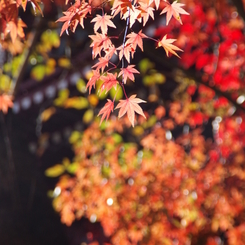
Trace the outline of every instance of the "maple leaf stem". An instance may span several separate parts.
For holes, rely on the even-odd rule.
[[[147,38],[153,41],[158,43],[160,41],[148,36],[145,38]]]
[[[124,85],[122,81],[119,81],[119,83],[123,89],[124,94],[126,98],[127,99],[128,99],[125,89]]]

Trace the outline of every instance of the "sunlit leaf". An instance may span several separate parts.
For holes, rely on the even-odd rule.
[[[42,122],[44,122],[48,121],[53,114],[55,114],[56,110],[54,107],[51,107],[45,110],[41,113],[41,118]]]
[[[91,109],[89,109],[84,113],[83,118],[83,122],[87,124],[91,122],[93,120],[94,116],[94,111]]]
[[[64,104],[66,108],[74,108],[79,110],[87,108],[89,105],[88,99],[84,97],[71,97],[73,98],[68,98],[65,102],[65,104]]]
[[[60,90],[58,94],[58,98],[54,100],[54,104],[57,106],[63,106],[67,99],[68,99],[69,95],[69,93],[70,93],[68,89],[62,89],[64,90]]]
[[[65,166],[61,164],[57,164],[45,170],[45,175],[48,177],[57,177],[64,173],[65,171]]]
[[[46,73],[46,66],[41,64],[39,65],[37,65],[32,68],[31,73],[31,77],[36,80],[39,81],[40,81],[45,77]]]
[[[70,59],[66,58],[60,58],[58,61],[58,65],[61,67],[66,68],[70,68],[71,64],[71,63]]]
[[[77,131],[73,131],[69,139],[69,141],[72,145],[73,144],[78,141],[81,137],[81,132]]]
[[[77,89],[79,92],[84,93],[86,92],[86,85],[85,81],[81,78],[77,81],[76,85]]]

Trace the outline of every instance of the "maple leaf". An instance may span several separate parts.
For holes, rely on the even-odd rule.
[[[147,102],[141,99],[137,98],[136,99],[136,95],[133,95],[131,96],[125,100],[120,100],[118,105],[117,105],[115,109],[120,109],[119,112],[118,117],[121,118],[126,112],[128,117],[128,118],[133,127],[134,127],[135,112],[141,115],[145,118],[146,118],[141,107],[137,104],[141,103],[145,103]]]
[[[150,6],[154,1],[157,11],[160,5],[160,0],[150,0],[149,3]]]
[[[114,18],[120,11],[120,17],[126,19],[128,15],[128,9],[132,9],[132,3],[130,1],[126,0],[116,0],[113,2],[113,6],[111,10],[112,11],[111,13],[113,16]]]
[[[8,112],[8,108],[14,107],[13,106],[13,101],[12,103],[13,97],[11,95],[3,94],[1,95],[0,96],[0,112],[2,109],[3,113],[7,114],[6,113]]]
[[[181,24],[182,24],[181,17],[180,19],[180,14],[190,15],[181,7],[185,5],[186,4],[179,3],[176,1],[175,1],[171,4],[167,2],[166,1],[167,6],[164,8],[160,14],[162,14],[167,13],[166,20],[166,24],[167,26],[169,22],[172,17],[172,16]]]
[[[133,6],[132,5],[132,9],[125,14],[123,18],[126,19],[127,19],[128,15],[129,15],[130,20],[129,21],[130,25],[130,29],[132,27],[136,20],[139,20],[137,21],[141,22],[141,11]]]
[[[169,56],[169,52],[175,55],[180,58],[176,52],[175,53],[175,49],[177,51],[182,51],[183,53],[183,50],[182,50],[176,46],[172,44],[176,39],[166,39],[167,35],[165,35],[158,43],[158,47],[163,47],[167,55],[168,56]]]
[[[71,20],[75,14],[76,13],[72,13],[67,11],[62,13],[66,16],[63,16],[56,21],[57,22],[64,22],[64,23],[61,30],[60,35],[61,36],[65,30],[67,30],[69,28],[71,21]]]
[[[132,32],[127,35],[127,39],[128,38],[125,44],[126,46],[130,44],[132,45],[135,50],[137,46],[137,44],[142,51],[143,51],[143,43],[142,39],[147,37],[144,33],[143,34],[141,29],[138,33],[136,33]]]
[[[105,52],[105,57],[108,57],[108,59],[111,59],[114,54],[117,55],[117,53],[116,49],[114,45],[111,45],[109,48],[104,50]]]
[[[108,36],[104,35],[105,34],[101,34],[97,32],[96,31],[96,35],[89,35],[89,36],[93,41],[90,46],[93,49],[92,54],[93,58],[95,58],[98,54],[100,57],[102,49],[103,50],[108,50],[112,45],[112,43]]]
[[[114,102],[109,99],[106,100],[108,101],[100,111],[98,115],[98,116],[102,115],[100,123],[100,126],[102,122],[106,117],[106,121],[107,121],[110,115],[114,108]]]
[[[123,56],[125,57],[129,64],[130,62],[130,53],[132,57],[132,59],[135,51],[135,50],[132,44],[127,44],[123,46],[122,44],[121,46],[116,49],[121,51],[119,51],[119,59],[121,60]]]
[[[106,94],[113,86],[115,88],[118,83],[117,78],[116,80],[117,74],[118,73],[113,74],[111,73],[107,73],[107,76],[101,76],[101,80],[104,81],[102,85],[101,86],[100,90],[100,94],[105,90],[106,90]]]
[[[93,66],[92,67],[92,68],[96,68],[96,70],[97,70],[101,69],[102,73],[107,65],[108,67],[109,59],[106,57],[101,57],[100,59],[99,57],[99,62],[98,62]]]
[[[154,12],[153,14],[154,9],[155,8],[153,8],[148,4],[142,2],[142,4],[140,1],[141,8],[140,6],[141,10],[141,15],[143,19],[143,26],[145,26],[145,25],[149,19],[150,16],[154,21]]]
[[[106,15],[95,15],[98,17],[93,18],[91,22],[95,22],[94,28],[94,32],[97,32],[98,29],[101,28],[102,34],[106,34],[108,30],[108,26],[115,28],[116,28],[116,27],[112,21],[110,20],[112,17],[105,14]]]
[[[133,81],[135,80],[133,73],[137,73],[137,74],[141,73],[134,68],[135,65],[129,65],[129,66],[125,68],[121,68],[121,70],[119,74],[118,75],[119,78],[122,74],[122,79],[125,84],[128,78],[129,79]]]
[[[89,80],[86,86],[86,90],[89,86],[89,95],[91,92],[92,87],[96,88],[95,87],[96,82],[100,77],[100,72],[97,70],[93,70],[93,75]]]
[[[35,13],[36,13],[36,7],[41,14],[43,18],[43,16],[44,16],[41,8],[38,3],[42,3],[41,0],[29,0],[31,3]]]

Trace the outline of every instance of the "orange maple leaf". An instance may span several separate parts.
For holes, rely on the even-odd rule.
[[[109,59],[106,57],[101,57],[100,59],[99,57],[99,62],[98,62],[93,66],[92,67],[92,68],[96,68],[96,70],[97,70],[101,69],[102,73],[104,71],[105,67],[108,67]]]
[[[145,118],[146,118],[141,107],[137,104],[141,103],[145,103],[147,102],[141,99],[137,98],[136,99],[136,95],[133,95],[131,96],[125,100],[120,100],[118,105],[117,105],[115,109],[119,109],[120,108],[118,116],[120,119],[127,111],[127,115],[129,120],[133,127],[134,127],[135,112],[136,112],[141,115]]]
[[[128,38],[125,44],[126,46],[130,44],[133,46],[134,50],[135,50],[138,44],[139,48],[143,51],[143,43],[142,39],[147,37],[144,33],[143,34],[141,29],[138,33],[136,33],[132,32],[127,35],[127,39]]]
[[[158,47],[161,47],[162,46],[166,52],[167,56],[169,56],[169,52],[175,55],[180,58],[176,52],[175,53],[175,49],[177,51],[182,51],[183,53],[183,50],[182,50],[176,46],[172,44],[176,39],[167,39],[167,35],[165,35],[158,43]]]
[[[1,95],[0,96],[0,112],[2,109],[3,113],[7,114],[6,113],[8,112],[8,108],[12,108],[13,106],[13,101],[12,103],[13,97],[11,95],[3,94]]]
[[[97,57],[97,55],[101,56],[101,51],[104,50],[108,50],[112,45],[112,43],[110,39],[107,35],[98,33],[96,31],[96,35],[89,35],[89,36],[92,40],[93,41],[90,46],[93,49],[92,54],[93,58]]]
[[[143,19],[143,25],[144,27],[147,22],[148,22],[150,16],[154,21],[154,15],[153,10],[154,12],[154,8],[152,8],[150,4],[149,4],[142,2],[141,4],[140,2],[141,14],[141,15]]]
[[[117,74],[118,73],[113,74],[111,73],[107,73],[107,76],[101,76],[101,80],[104,81],[100,88],[100,94],[105,90],[106,90],[106,94],[112,87],[116,88],[116,86],[118,83],[117,78],[116,80]]]
[[[108,101],[100,111],[98,115],[98,116],[102,115],[100,123],[100,125],[105,118],[106,118],[106,122],[107,121],[110,115],[114,108],[114,102],[109,99],[106,100]]]
[[[181,17],[180,19],[180,14],[190,15],[181,7],[185,5],[186,4],[179,3],[176,1],[175,1],[171,4],[167,2],[166,1],[167,6],[164,8],[160,14],[162,14],[167,13],[166,20],[166,22],[167,26],[169,22],[172,17],[172,16],[178,21],[182,24]]]
[[[121,51],[119,51],[119,59],[121,60],[123,56],[125,57],[129,64],[130,62],[130,55],[133,58],[135,50],[132,44],[127,44],[123,46],[122,44],[121,46],[116,49]]]
[[[123,76],[123,78],[122,79],[125,84],[128,78],[129,79],[133,81],[135,80],[133,72],[134,73],[140,74],[138,73],[141,73],[134,68],[135,65],[129,65],[129,66],[125,68],[121,68],[121,70],[119,74],[118,73],[118,77]]]
[[[95,22],[94,28],[94,32],[97,32],[98,29],[101,28],[102,34],[106,34],[108,30],[108,26],[115,28],[116,28],[116,27],[112,21],[110,20],[112,17],[105,14],[106,15],[102,15],[102,16],[97,14],[95,18],[93,18],[91,22]]]
[[[95,87],[96,82],[100,77],[100,72],[97,70],[93,70],[93,75],[89,80],[86,86],[86,89],[89,88],[89,95],[91,92],[92,87],[96,88]]]

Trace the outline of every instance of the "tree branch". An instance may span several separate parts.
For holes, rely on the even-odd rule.
[[[38,19],[37,17],[37,24],[34,24],[34,31],[35,32],[31,33],[31,38],[27,41],[29,42],[28,46],[29,46],[24,52],[24,61],[21,67],[20,68],[19,73],[16,79],[13,79],[12,91],[13,95],[16,95],[20,83],[23,77],[26,70],[26,66],[28,65],[29,58],[35,45],[37,41],[42,28],[41,28],[44,22],[44,18],[39,17]]]

